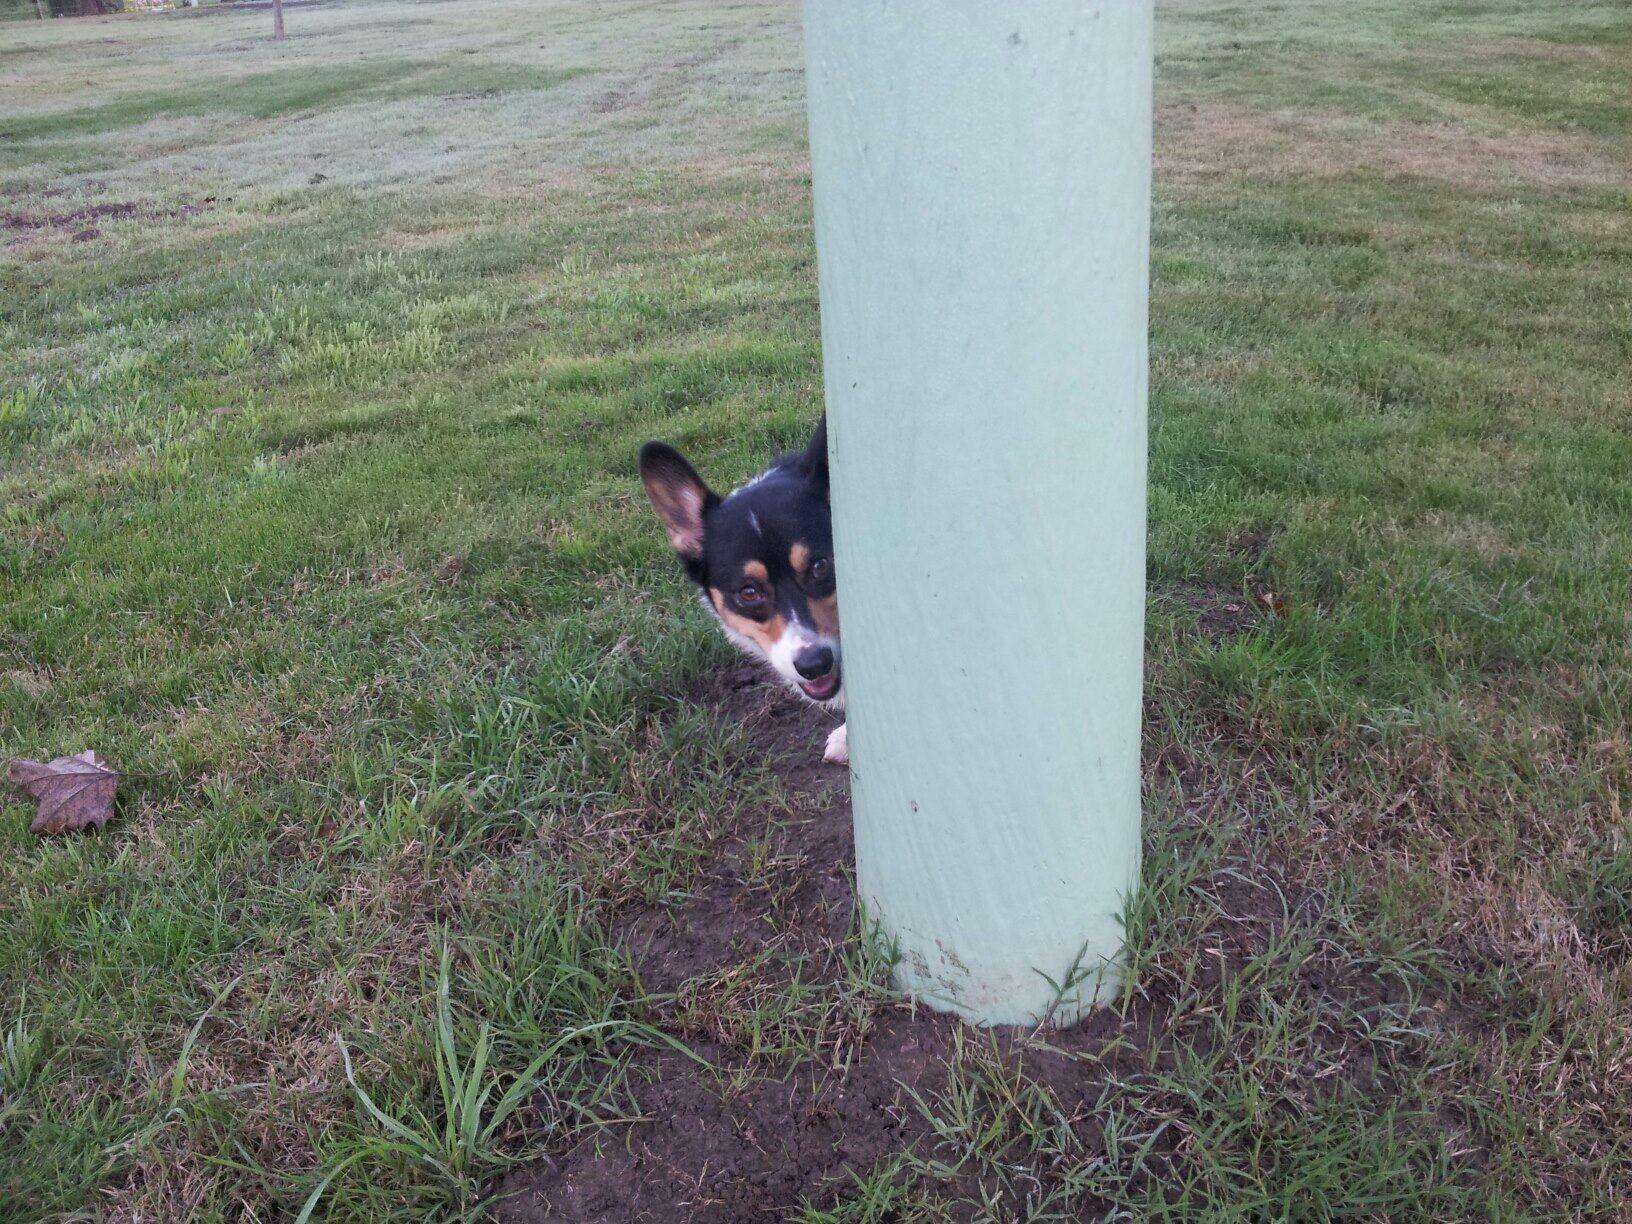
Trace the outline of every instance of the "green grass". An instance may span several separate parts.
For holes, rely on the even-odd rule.
[[[211,81],[194,86],[181,85],[150,92],[130,92],[107,104],[10,119],[0,129],[0,138],[23,140],[106,133],[159,118],[205,116],[217,113],[266,120],[343,107],[457,93],[487,95],[514,90],[544,90],[570,79],[579,73],[494,63],[463,70],[420,60],[381,58],[359,62],[327,65],[296,73],[279,70],[249,74],[228,82]]]
[[[20,1220],[87,1212],[154,1218],[440,1218],[467,1212],[496,1170],[629,1116],[631,1075],[655,1045],[705,1032],[749,1052],[749,1074],[791,1075],[867,1024],[877,963],[862,940],[848,981],[697,982],[654,1009],[608,930],[616,903],[686,890],[729,812],[782,805],[782,788],[727,720],[676,698],[727,655],[686,595],[640,497],[633,453],[648,436],[681,441],[726,482],[802,436],[821,397],[795,9],[708,3],[577,5],[471,1],[294,8],[280,47],[261,12],[5,24],[0,176],[16,226],[0,241],[0,753],[47,756],[93,748],[125,772],[119,819],[100,836],[40,843],[8,795],[0,826],[0,1198]],[[1069,1217],[1088,1207],[1170,1219],[1610,1215],[1632,1156],[1626,796],[1632,757],[1626,577],[1632,546],[1626,28],[1618,4],[1200,3],[1162,8],[1153,315],[1148,887],[1133,910],[1130,1013],[1161,1019],[1149,1048],[1079,1050],[1104,1085],[1086,1131],[1024,1060],[969,1037],[944,1091],[909,1102],[933,1138],[833,1187],[807,1220]]]

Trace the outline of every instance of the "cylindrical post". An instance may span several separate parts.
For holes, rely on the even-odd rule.
[[[986,1024],[1073,1019],[1115,987],[1122,901],[1137,880],[1140,812],[1139,747],[1143,618],[1153,13],[1150,0],[806,0],[805,21],[815,211],[860,902],[900,948],[899,982],[925,1002]]]

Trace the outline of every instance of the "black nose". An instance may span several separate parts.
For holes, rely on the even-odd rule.
[[[834,664],[834,654],[830,647],[822,645],[804,647],[795,654],[793,662],[795,668],[801,676],[808,680],[818,679],[831,672]]]

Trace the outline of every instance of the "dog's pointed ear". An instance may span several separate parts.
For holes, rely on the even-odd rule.
[[[640,473],[648,498],[665,526],[670,543],[689,568],[701,564],[703,553],[704,518],[721,500],[707,486],[685,458],[674,448],[660,442],[649,442],[641,449],[639,460]]]
[[[824,499],[829,494],[829,468],[826,418],[824,412],[809,443],[797,461],[797,467],[820,491]]]

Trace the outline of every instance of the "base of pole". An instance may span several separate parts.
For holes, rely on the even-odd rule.
[[[1115,1000],[1122,992],[1125,976],[1121,962],[1102,958],[1092,963],[1087,953],[1074,965],[1061,966],[1059,973],[1017,972],[1010,957],[998,963],[972,964],[933,940],[914,938],[911,932],[895,931],[899,960],[892,976],[894,986],[931,1010],[953,1014],[969,1023],[984,1027],[1018,1026],[1069,1029],[1081,1022],[1090,1012]],[[1040,987],[1047,995],[1042,1003],[1026,1002],[1038,999]]]

